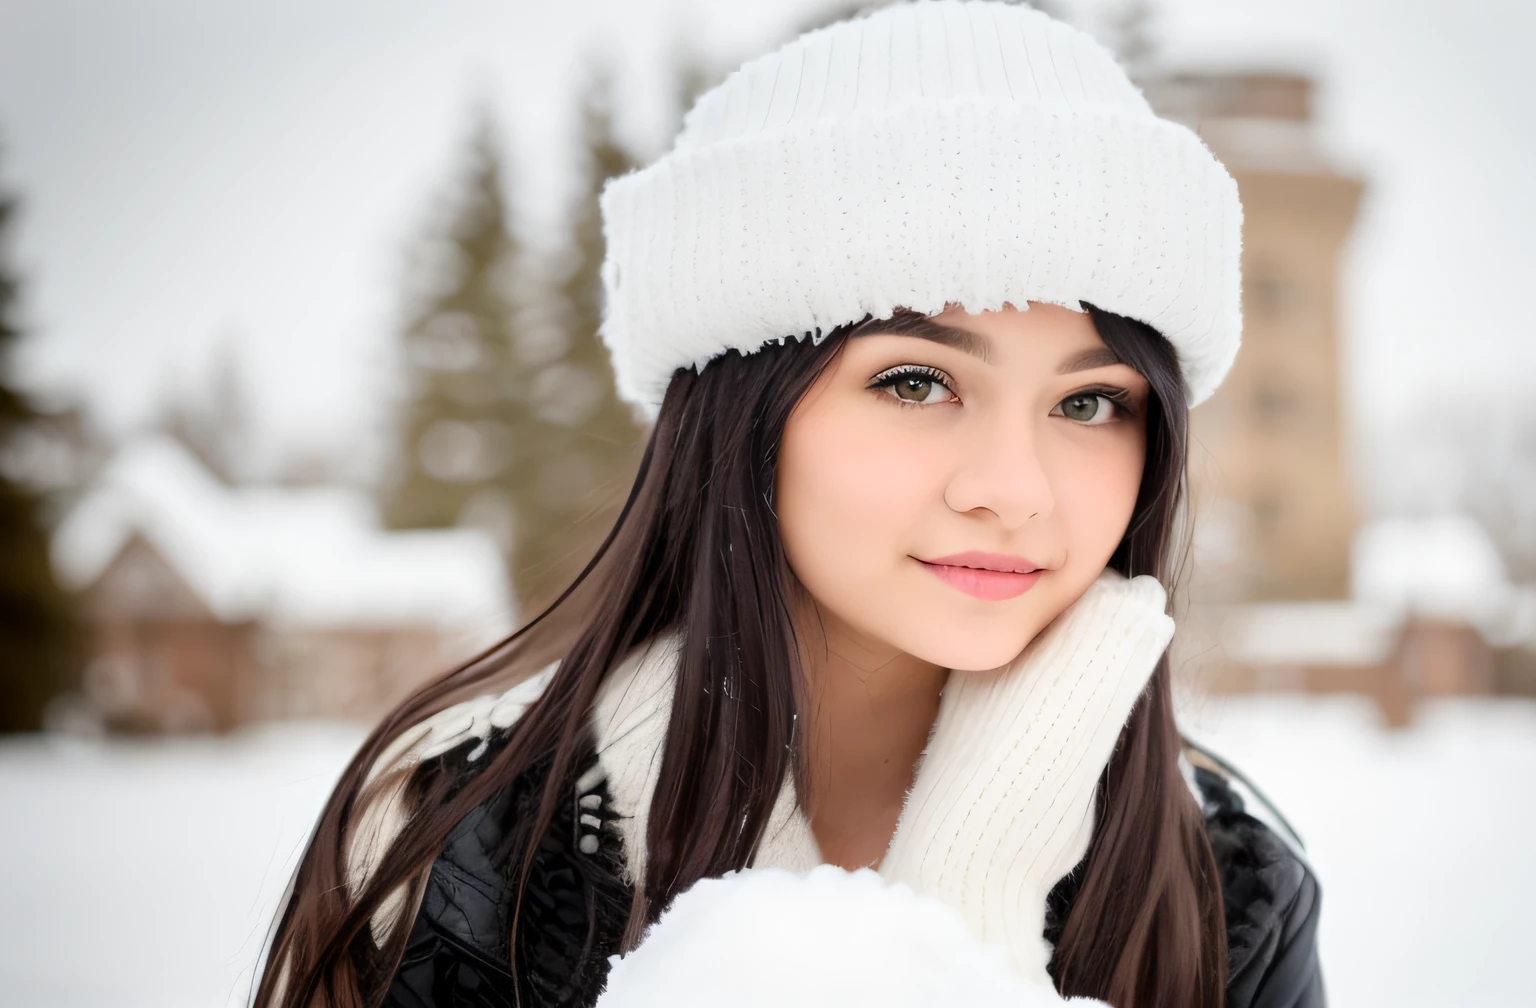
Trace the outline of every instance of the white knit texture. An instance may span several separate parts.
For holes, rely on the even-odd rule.
[[[1027,7],[978,0],[934,0],[893,6],[812,32],[739,69],[696,102],[673,149],[649,167],[608,182],[601,199],[607,248],[603,337],[611,352],[620,393],[654,418],[675,369],[701,366],[733,347],[747,353],[785,337],[820,339],[836,326],[901,307],[932,314],[955,302],[975,312],[1038,301],[1077,307],[1082,300],[1144,322],[1164,333],[1178,352],[1191,405],[1206,398],[1229,369],[1240,342],[1240,207],[1235,182],[1192,131],[1156,116],[1107,51],[1087,35]]]
[[[1174,633],[1162,584],[1148,575],[1129,579],[1107,570],[1078,601],[1033,640],[1020,656],[1002,669],[980,672],[952,671],[943,693],[938,717],[880,873],[956,907],[977,936],[1006,945],[1021,976],[1044,978],[1050,950],[1042,937],[1047,894],[1085,856],[1092,834],[1095,787],[1131,711]]]

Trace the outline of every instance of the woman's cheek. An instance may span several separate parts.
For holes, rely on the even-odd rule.
[[[792,570],[820,602],[851,622],[866,628],[892,600],[885,596],[899,587],[893,581],[910,549],[920,548],[908,542],[925,497],[941,475],[929,453],[928,439],[903,437],[900,424],[875,422],[858,411],[843,410],[829,415],[809,414],[787,434],[781,451],[778,506],[784,543]]]
[[[1074,568],[1093,568],[1093,577],[1097,577],[1123,539],[1135,507],[1143,466],[1140,447],[1131,443],[1111,445],[1106,451],[1075,455],[1056,482],[1058,486],[1057,501],[1066,528],[1067,554]]]
[[[842,568],[867,567],[912,488],[915,459],[894,440],[868,429],[868,425],[849,426],[832,423],[820,426],[820,435],[806,439],[799,452],[802,461],[796,467],[793,491],[800,503],[796,516],[825,548],[822,554]]]

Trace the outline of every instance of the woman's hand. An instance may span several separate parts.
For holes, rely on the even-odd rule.
[[[983,672],[951,671],[932,734],[879,874],[891,881],[903,882],[958,909],[975,936],[1006,946],[1016,971],[1025,979],[1050,983],[1046,969],[1052,949],[1043,939],[1047,893],[1085,856],[1093,829],[1096,786],[1125,723],[1174,633],[1163,586],[1150,575],[1130,579],[1107,570],[1081,597],[1046,628],[1008,666]]]

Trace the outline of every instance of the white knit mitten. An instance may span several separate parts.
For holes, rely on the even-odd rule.
[[[976,936],[1005,945],[1020,976],[1050,984],[1046,968],[1052,950],[1043,938],[1047,894],[1085,855],[1092,835],[1095,788],[1121,731],[1173,633],[1163,586],[1152,576],[1126,577],[1109,570],[1005,667],[982,672],[952,671],[941,698],[940,712],[879,874],[955,906]]]

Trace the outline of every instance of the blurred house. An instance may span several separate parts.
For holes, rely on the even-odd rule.
[[[60,524],[54,539],[54,561],[64,581],[80,593],[95,645],[86,678],[87,705],[109,726],[132,730],[225,730],[254,720],[309,716],[375,718],[414,687],[508,631],[510,608],[499,551],[487,535],[468,529],[382,532],[372,499],[365,491],[342,488],[231,487],[220,483],[177,441],[157,436],[129,445],[106,463]]]

